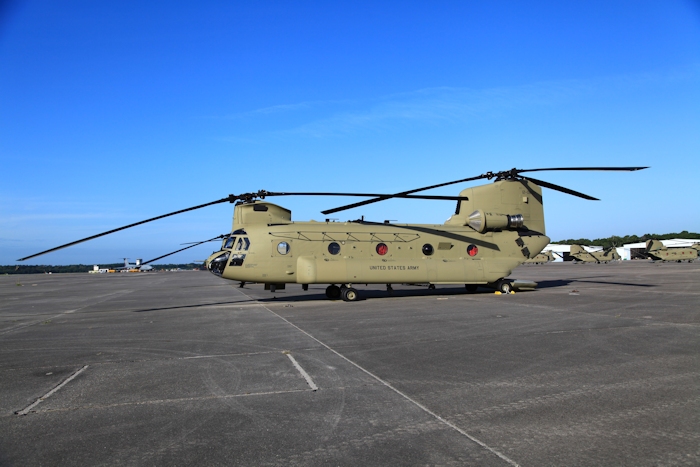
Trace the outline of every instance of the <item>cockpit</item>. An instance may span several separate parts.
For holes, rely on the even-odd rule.
[[[246,253],[250,247],[250,241],[245,230],[240,229],[233,232],[222,241],[222,251],[214,259],[210,261],[208,267],[209,271],[218,276],[221,276],[227,266],[242,266],[246,257]]]

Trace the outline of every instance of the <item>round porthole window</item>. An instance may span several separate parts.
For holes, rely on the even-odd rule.
[[[279,254],[284,255],[288,254],[290,250],[290,245],[286,242],[280,242],[277,247],[277,250]]]
[[[422,248],[422,251],[424,255],[429,256],[433,254],[434,250],[433,246],[430,244],[424,244]]]
[[[477,255],[478,251],[478,247],[475,245],[472,244],[467,247],[467,254],[472,257]]]
[[[379,243],[376,247],[376,253],[382,256],[387,254],[388,250],[388,246],[384,243]]]
[[[331,255],[337,255],[340,251],[341,248],[339,244],[335,242],[333,242],[328,245],[328,250]]]

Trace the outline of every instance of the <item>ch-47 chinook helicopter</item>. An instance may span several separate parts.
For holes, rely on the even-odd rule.
[[[554,261],[554,253],[550,250],[546,251],[543,251],[528,260],[524,261],[524,264],[543,264],[548,263]]]
[[[696,243],[689,247],[682,247],[668,248],[659,240],[650,239],[646,243],[645,256],[655,261],[678,261],[676,262],[686,261],[691,262],[697,258],[700,250],[700,243]]]
[[[606,263],[610,261],[618,261],[621,257],[613,247],[604,250],[594,251],[587,251],[580,245],[573,244],[575,245],[571,245],[569,257],[572,257],[574,262],[595,263]]]
[[[433,288],[437,284],[464,284],[469,292],[481,285],[491,287],[503,293],[511,292],[513,285],[507,278],[514,268],[537,255],[550,241],[546,234],[541,186],[589,200],[598,199],[564,187],[521,175],[526,172],[551,171],[636,171],[647,167],[578,167],[572,168],[521,169],[487,173],[477,176],[393,194],[295,192],[275,192],[263,191],[234,195],[111,230],[20,259],[24,260],[151,221],[216,204],[228,202],[235,203],[232,232],[209,240],[223,239],[220,249],[206,260],[207,269],[217,276],[234,281],[263,283],[272,292],[290,283],[301,284],[306,291],[309,284],[329,284],[325,293],[329,298],[355,302],[359,296],[353,284],[387,284],[387,288],[396,283],[426,283]],[[443,224],[403,224],[370,222],[363,219],[344,222],[292,221],[291,210],[264,200],[274,196],[358,196],[370,199],[324,211],[329,214],[392,198],[457,200],[456,212]],[[481,179],[495,179],[494,183],[465,189],[457,196],[430,196],[413,194],[421,191]]]

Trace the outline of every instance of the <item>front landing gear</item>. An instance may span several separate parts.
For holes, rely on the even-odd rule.
[[[327,287],[326,291],[326,295],[329,299],[334,300],[336,300],[341,297],[341,288],[335,285],[331,285]]]
[[[357,290],[347,285],[343,285],[339,287],[335,285],[329,285],[326,290],[326,295],[329,299],[334,300],[341,298],[345,301],[357,301],[359,298],[359,294]]]
[[[343,300],[348,302],[357,301],[359,297],[357,290],[351,287],[343,287],[341,290]]]

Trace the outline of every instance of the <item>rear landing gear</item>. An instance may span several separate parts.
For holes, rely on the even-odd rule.
[[[510,294],[513,289],[512,283],[508,281],[504,280],[501,280],[496,283],[496,289],[502,293],[505,294]]]

